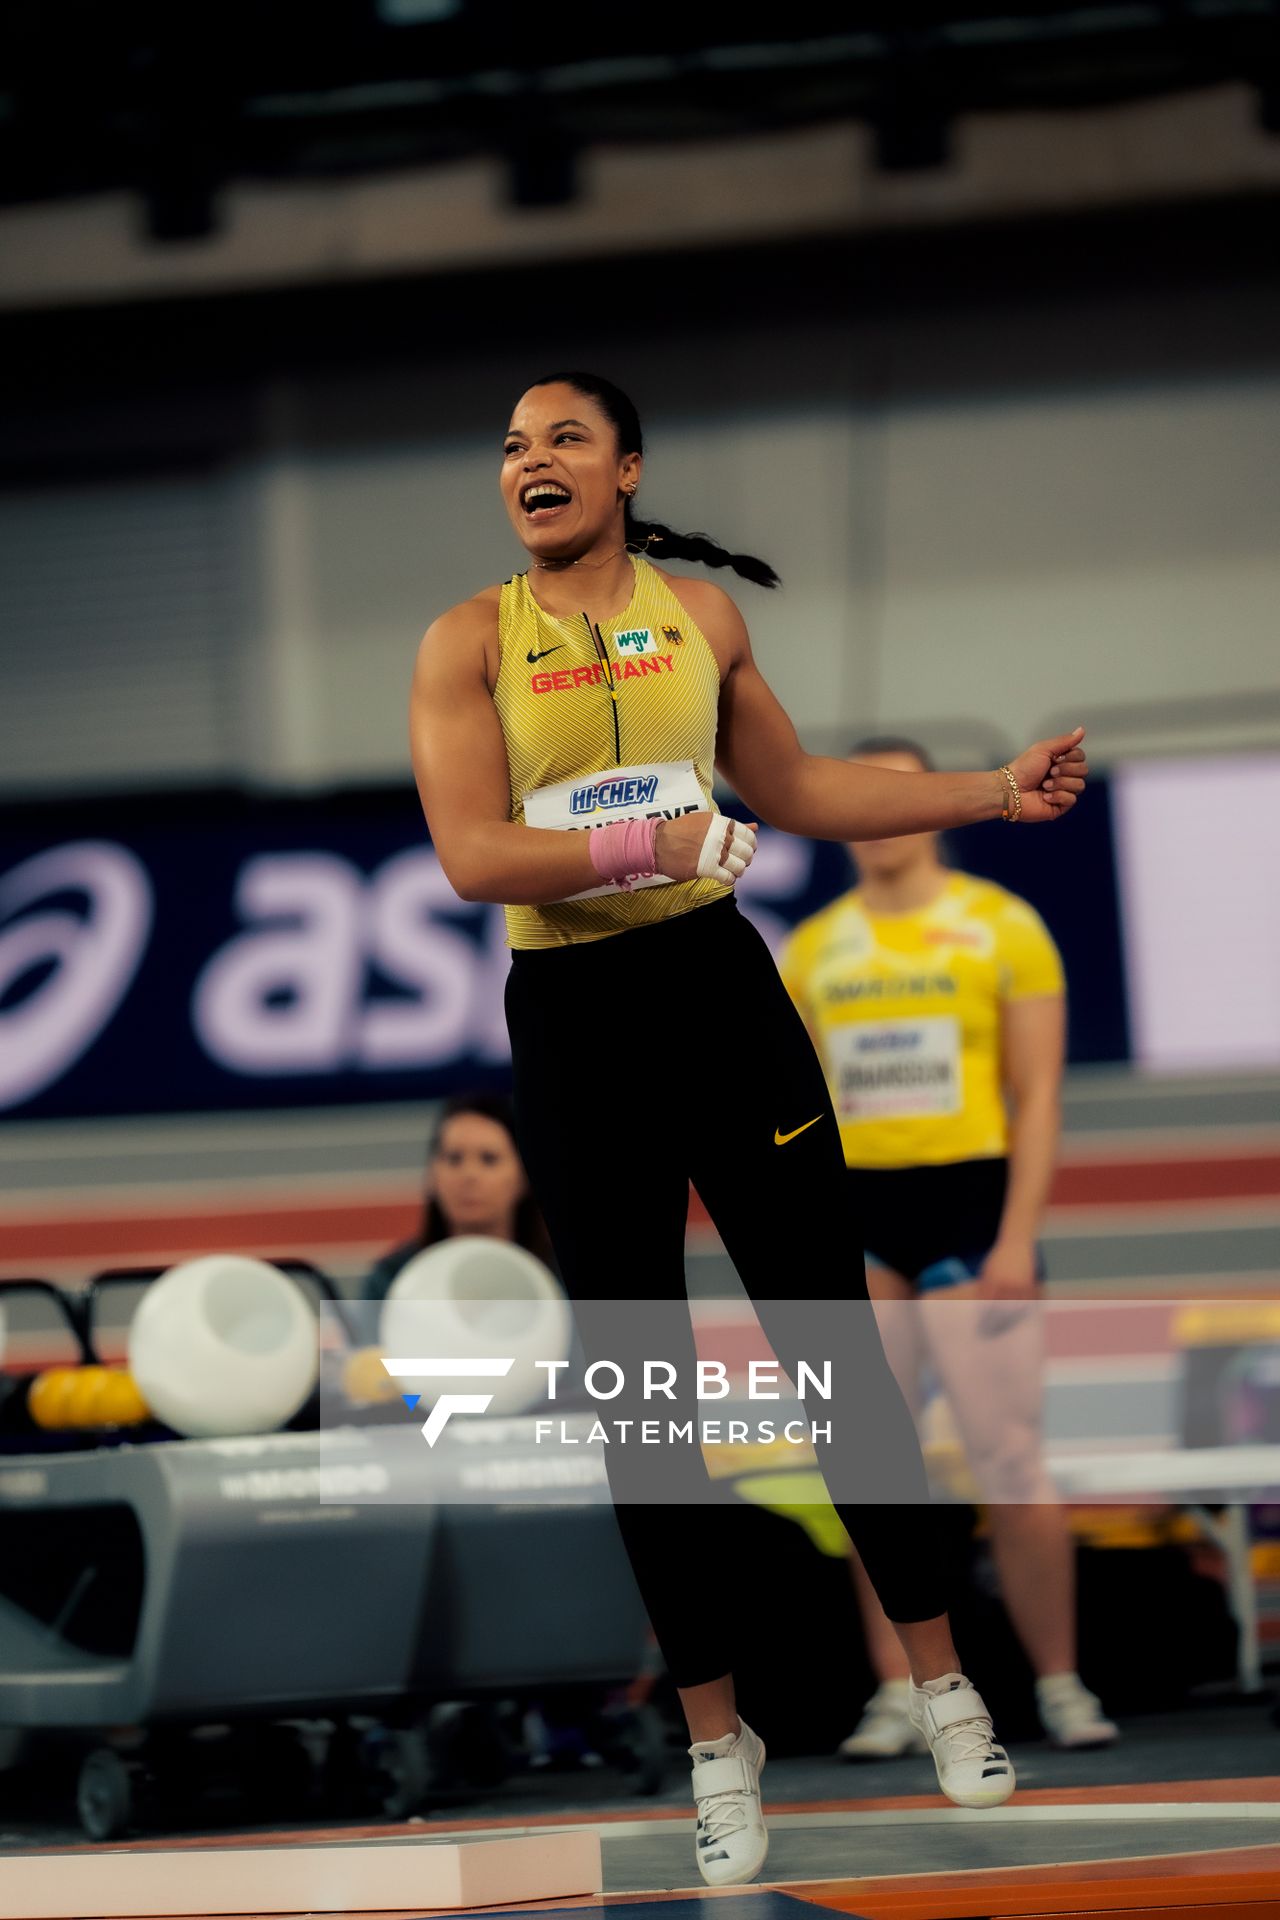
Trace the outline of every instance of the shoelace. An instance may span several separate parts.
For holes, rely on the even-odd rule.
[[[737,1832],[745,1829],[748,1823],[746,1808],[748,1797],[744,1790],[731,1790],[707,1796],[697,1803],[705,1840],[713,1843],[722,1841]]]
[[[993,1724],[987,1719],[977,1718],[957,1722],[943,1730],[942,1737],[953,1744],[956,1757],[962,1760],[995,1759],[1003,1758],[1003,1751],[995,1740]]]

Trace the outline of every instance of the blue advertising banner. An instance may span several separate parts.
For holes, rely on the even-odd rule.
[[[508,963],[501,909],[457,900],[430,845],[412,792],[387,790],[272,799],[219,792],[67,802],[0,811],[0,1114],[14,1118],[152,1113],[434,1098],[461,1086],[505,1085],[509,1066],[501,994]],[[1100,781],[1068,822],[1045,833],[983,827],[948,836],[951,862],[1010,886],[1040,910],[1063,951],[1072,997],[1072,1059],[1081,1061],[1125,1058],[1127,1044],[1108,794]],[[766,828],[738,896],[775,949],[790,927],[851,884],[843,848],[800,840]],[[641,989],[614,1013],[622,1021],[659,1017]]]

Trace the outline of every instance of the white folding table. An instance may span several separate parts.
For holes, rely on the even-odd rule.
[[[1262,1691],[1257,1597],[1251,1571],[1248,1511],[1250,1504],[1280,1500],[1280,1445],[1246,1445],[1096,1454],[1057,1451],[1046,1458],[1049,1473],[1062,1495],[1069,1499],[1155,1501],[1187,1508],[1224,1554],[1227,1566],[1229,1603],[1239,1630],[1237,1670],[1241,1689],[1248,1694]]]

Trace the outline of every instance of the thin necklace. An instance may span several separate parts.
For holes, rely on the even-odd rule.
[[[623,546],[607,555],[603,559],[594,562],[583,559],[564,561],[534,559],[532,563],[536,569],[561,571],[573,567],[583,566],[592,569],[600,568],[622,553],[628,551],[628,546],[625,542]]]

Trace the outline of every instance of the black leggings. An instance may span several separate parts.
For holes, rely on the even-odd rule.
[[[514,952],[506,990],[518,1140],[575,1312],[588,1361],[607,1352],[584,1303],[607,1301],[685,1302],[684,1247],[690,1179],[707,1207],[784,1371],[795,1381],[795,1358],[845,1354],[851,1313],[859,1317],[852,1419],[843,1425],[858,1453],[841,1459],[843,1486],[854,1485],[861,1470],[892,1460],[900,1507],[876,1500],[836,1506],[889,1617],[902,1622],[931,1619],[947,1610],[945,1554],[911,1418],[869,1323],[861,1236],[823,1070],[762,938],[728,897],[676,917],[585,944]],[[732,1669],[732,1624],[745,1583],[730,1578],[720,1598],[714,1583],[734,1534],[731,1507],[689,1503],[690,1471],[706,1479],[699,1454],[644,1471],[680,1475],[679,1504],[628,1502],[624,1489],[627,1448],[611,1444],[606,1451],[621,1533],[668,1670],[681,1688],[716,1679]],[[692,1380],[695,1353],[687,1306],[679,1310],[680,1337],[664,1318],[661,1354]],[[633,1411],[614,1400],[602,1412]],[[787,1301],[784,1318],[769,1303]]]

